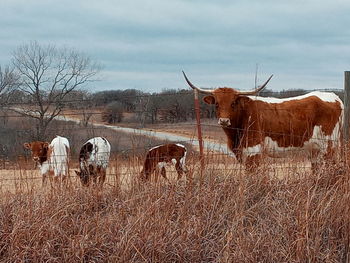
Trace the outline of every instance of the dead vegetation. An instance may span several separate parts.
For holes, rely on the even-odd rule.
[[[214,157],[209,157],[208,166],[200,177],[198,163],[194,158],[188,165],[193,176],[193,180],[169,181],[161,180],[145,184],[138,181],[137,177],[140,164],[131,159],[122,163],[114,163],[108,182],[102,192],[92,188],[87,189],[74,182],[70,188],[52,191],[39,189],[29,186],[25,190],[18,188],[14,193],[2,192],[0,199],[0,261],[5,262],[191,262],[349,262],[350,222],[350,188],[349,169],[341,163],[320,167],[319,174],[311,174],[308,165],[291,170],[283,176],[279,175],[280,170],[271,168],[270,164],[262,165],[255,173],[247,175],[239,166],[231,164],[232,160],[221,161],[220,165],[215,165]]]
[[[21,160],[10,165],[10,169],[0,171],[0,262],[204,262],[350,262],[350,189],[349,168],[340,161],[330,165],[322,165],[317,174],[310,173],[310,163],[304,161],[287,159],[283,161],[267,160],[252,174],[245,174],[244,168],[234,162],[232,158],[222,154],[206,152],[206,167],[201,175],[197,156],[189,156],[187,167],[194,179],[175,181],[176,173],[173,167],[168,168],[170,181],[161,179],[156,183],[139,183],[138,178],[143,160],[143,151],[161,142],[152,139],[121,134],[105,129],[82,128],[72,123],[64,128],[58,123],[53,127],[51,137],[58,133],[71,139],[72,148],[76,149],[89,138],[96,135],[108,137],[115,152],[108,172],[108,178],[102,192],[92,188],[83,188],[74,177],[69,188],[52,190],[41,187],[41,179],[30,160]],[[31,136],[24,131],[31,126],[20,119],[8,123],[13,130],[21,123],[21,133],[13,134],[9,132],[4,141],[15,158],[16,154],[23,152],[21,144]],[[181,125],[181,130],[191,138],[193,126]],[[211,137],[219,134],[209,125],[205,134]],[[76,168],[77,153],[72,151],[72,169]],[[155,128],[172,131],[170,126]],[[177,125],[175,131],[180,132]]]

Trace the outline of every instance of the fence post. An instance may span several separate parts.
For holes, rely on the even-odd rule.
[[[350,116],[350,71],[345,71],[344,74],[344,137],[346,144],[349,140],[349,134]]]
[[[204,158],[203,143],[201,127],[200,114],[199,94],[199,92],[195,88],[194,93],[194,100],[196,117],[197,127],[198,138],[200,155],[201,169],[201,178],[202,176],[202,172],[204,168]]]

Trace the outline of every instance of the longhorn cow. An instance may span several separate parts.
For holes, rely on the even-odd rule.
[[[253,168],[258,164],[262,154],[272,157],[285,157],[291,153],[300,152],[306,153],[311,161],[313,170],[317,168],[317,164],[320,157],[324,157],[333,152],[340,145],[340,141],[343,121],[343,104],[340,98],[334,93],[316,91],[300,96],[281,99],[256,96],[259,92],[264,89],[272,77],[272,74],[263,85],[251,91],[241,91],[227,87],[220,87],[212,90],[199,88],[192,84],[183,72],[186,81],[191,88],[207,95],[203,99],[205,103],[215,105],[218,123],[226,134],[228,147],[235,155],[239,162],[244,162],[248,170]]]

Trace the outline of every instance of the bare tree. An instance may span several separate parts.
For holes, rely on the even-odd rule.
[[[140,96],[138,102],[135,107],[137,119],[139,123],[141,129],[145,127],[145,123],[147,119],[149,112],[149,105],[151,96],[149,95],[147,96]]]
[[[60,114],[65,105],[65,97],[74,90],[85,85],[89,82],[93,81],[99,70],[98,64],[94,63],[86,56],[74,50],[65,48],[59,48],[49,45],[46,46],[40,45],[36,42],[30,42],[30,43],[19,47],[13,54],[13,64],[15,69],[19,75],[21,84],[19,89],[27,95],[32,104],[20,106],[12,109],[20,114],[33,118],[37,120],[37,138],[44,138],[48,127],[51,121]]]
[[[11,95],[17,86],[18,87],[19,82],[19,77],[14,71],[14,70],[7,66],[3,70],[0,66],[0,103],[1,107],[6,106],[7,102],[8,103],[11,96]]]
[[[124,106],[120,101],[116,101],[108,104],[105,108],[101,117],[102,117],[102,121],[106,122],[110,124],[119,123],[121,122],[123,117]]]
[[[92,109],[94,105],[91,94],[86,91],[80,90],[79,89],[71,92],[67,95],[65,99],[65,103],[70,109],[74,109],[79,111],[79,118],[81,115],[80,123],[83,127],[87,127],[91,118],[93,115]]]
[[[13,69],[10,69],[10,67],[6,66],[3,70],[0,66],[0,112],[1,118],[0,118],[3,125],[6,125],[8,120],[8,112],[6,108],[11,101],[12,95],[14,95],[15,88],[18,87],[19,76],[15,73]]]

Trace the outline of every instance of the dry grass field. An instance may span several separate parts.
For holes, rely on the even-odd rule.
[[[272,160],[267,158],[252,174],[246,174],[243,166],[237,164],[233,158],[216,152],[206,151],[205,168],[201,171],[197,154],[189,147],[188,162],[189,176],[177,181],[174,166],[167,167],[168,180],[161,178],[157,181],[141,182],[138,177],[142,164],[145,151],[162,141],[142,136],[120,133],[106,129],[78,126],[77,124],[56,122],[52,128],[51,136],[59,134],[70,138],[72,152],[69,187],[49,186],[41,187],[41,178],[27,154],[23,150],[23,142],[29,139],[30,134],[19,133],[10,141],[14,158],[5,162],[0,171],[0,262],[350,262],[350,190],[349,167],[342,161],[320,165],[319,173],[311,174],[310,163],[301,158]],[[78,168],[77,157],[79,146],[93,136],[105,136],[112,143],[112,160],[107,171],[107,180],[102,190],[95,186],[83,187],[74,175],[74,169]],[[193,137],[196,133],[192,122],[172,125],[156,125],[145,128],[171,132]],[[222,130],[204,124],[203,131],[205,139],[224,141]],[[19,119],[8,123],[11,130],[26,129],[31,125]],[[14,159],[21,152],[22,158]]]
[[[138,181],[138,173],[142,166],[138,158],[114,160],[111,165],[107,182],[102,190],[95,187],[83,188],[73,176],[71,186],[64,188],[41,187],[41,181],[35,170],[1,170],[1,178],[20,178],[22,180],[2,181],[0,197],[0,262],[349,262],[350,222],[350,188],[349,169],[340,162],[322,166],[318,174],[311,174],[308,162],[273,163],[267,161],[251,174],[246,174],[240,165],[232,163],[232,159],[210,156],[205,161],[207,166],[201,175],[197,157],[190,157],[188,165],[190,178],[176,181],[174,168],[169,166],[169,180],[160,179],[146,183]]]

